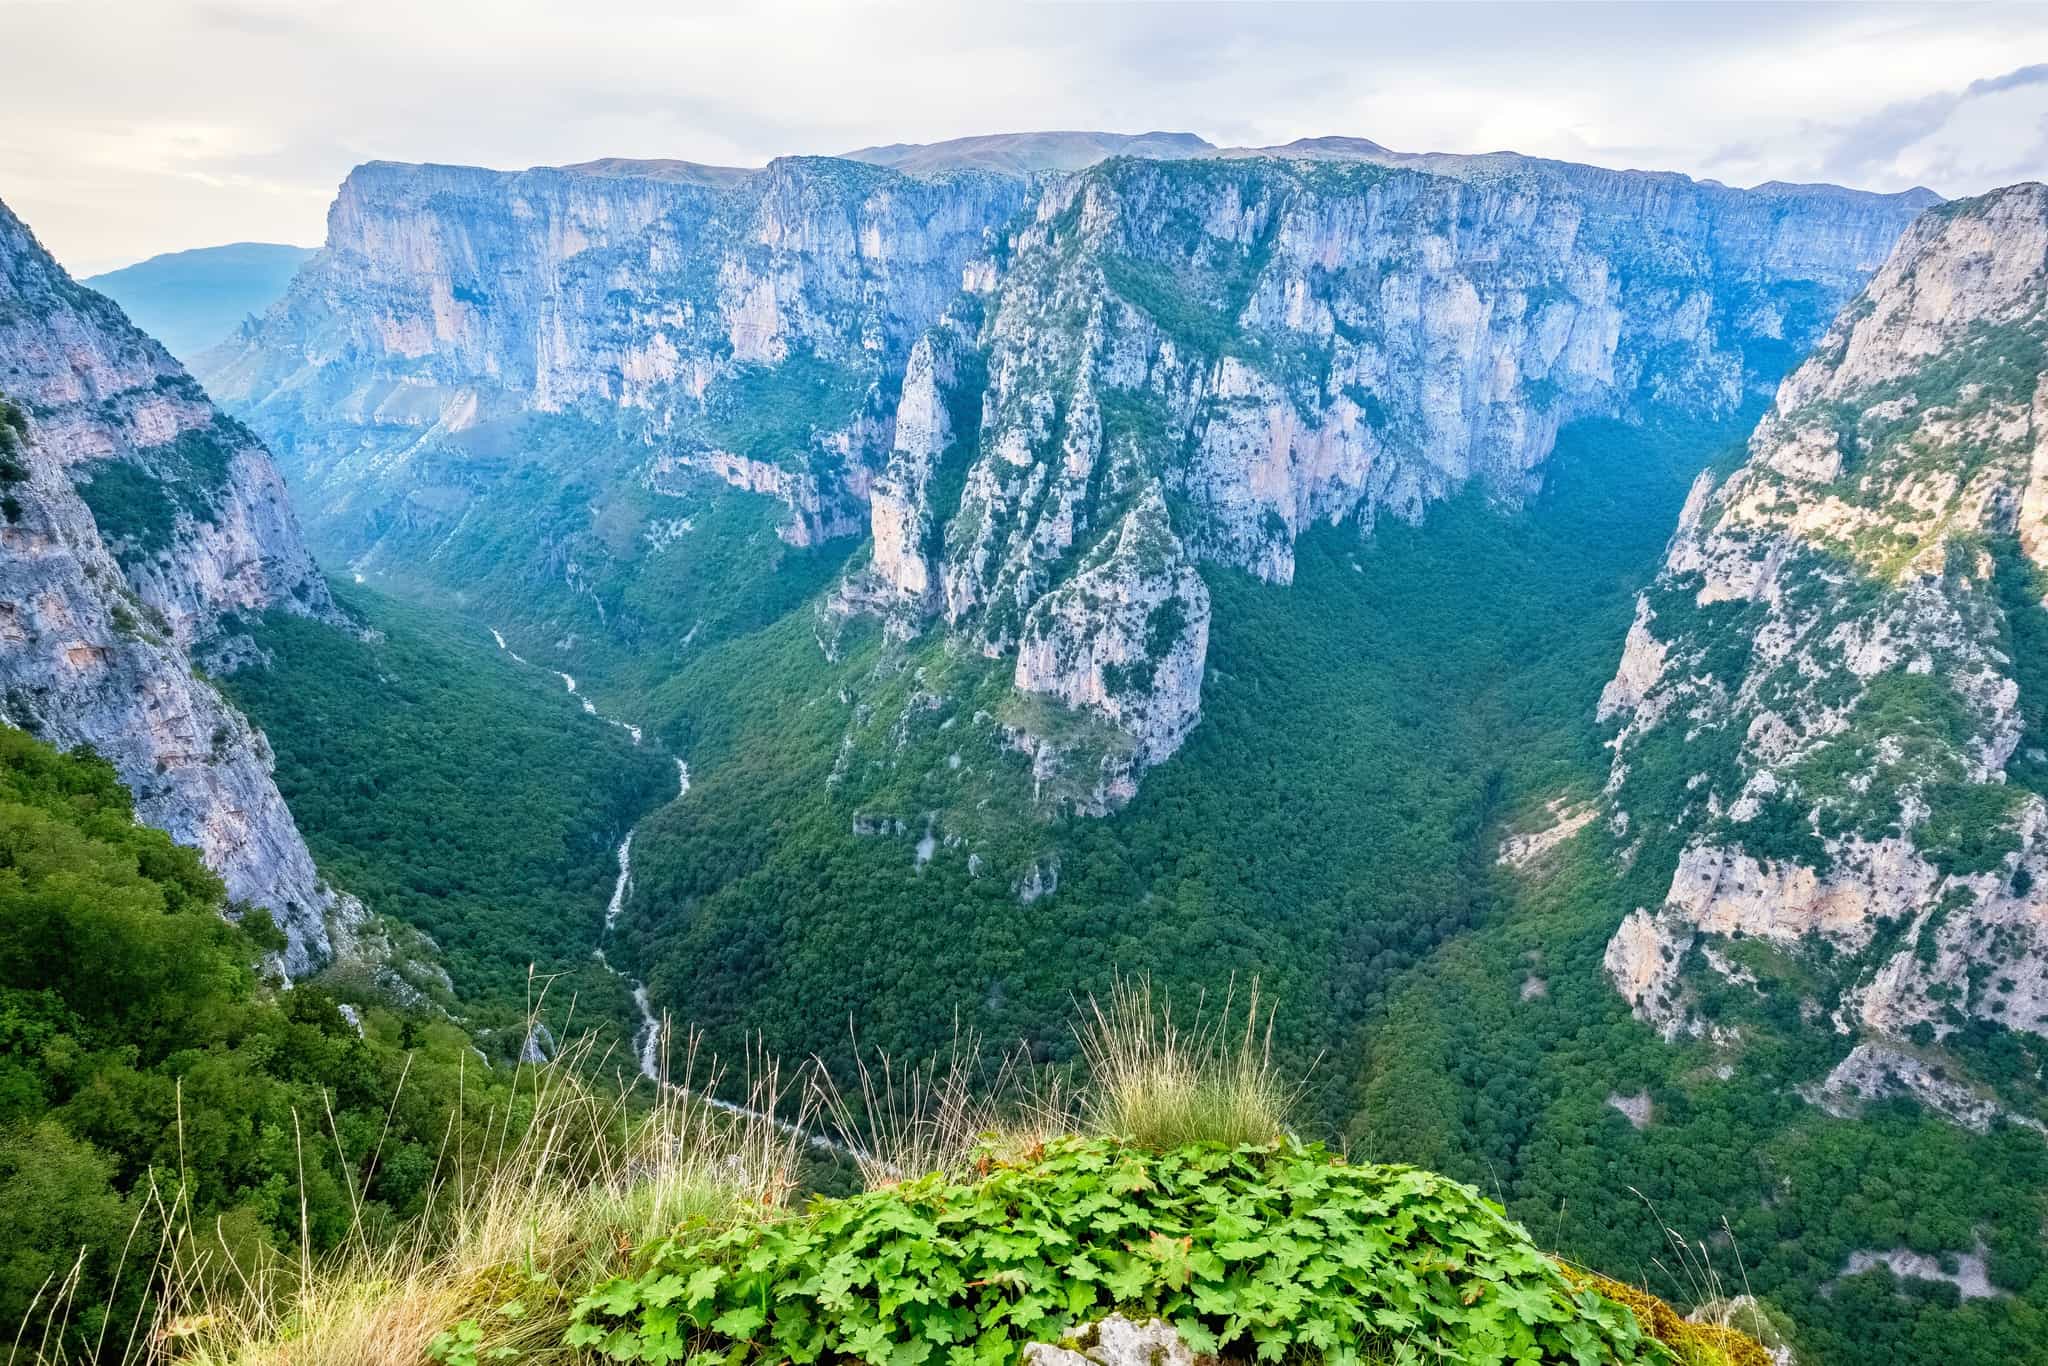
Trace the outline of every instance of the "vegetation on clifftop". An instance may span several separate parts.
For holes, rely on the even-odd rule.
[[[988,1152],[981,1178],[959,1182],[938,1174],[810,1208],[800,1216],[688,1231],[655,1247],[643,1272],[602,1285],[583,1300],[572,1339],[618,1361],[673,1362],[704,1352],[728,1364],[857,1360],[876,1366],[1008,1366],[1029,1342],[1053,1342],[1110,1312],[1169,1321],[1194,1351],[1239,1360],[1319,1359],[1341,1366],[1396,1357],[1402,1344],[1461,1363],[1516,1361],[1630,1362],[1662,1359],[1631,1312],[1590,1289],[1575,1289],[1560,1268],[1474,1189],[1410,1167],[1352,1166],[1321,1147],[1282,1140],[1237,1146],[1197,1143],[1161,1151],[1109,1138],[1058,1138],[1014,1157]]]

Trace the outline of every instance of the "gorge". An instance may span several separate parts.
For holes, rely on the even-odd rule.
[[[23,516],[0,531],[6,720],[113,760],[144,821],[197,848],[237,900],[273,910],[284,971],[364,1015],[393,993],[500,1067],[540,1048],[525,1002],[569,1000],[651,1078],[664,1016],[726,1056],[843,1057],[846,1041],[935,1060],[962,1031],[1016,1045],[1034,1066],[1078,1067],[1075,1003],[1135,977],[1184,1002],[1253,980],[1276,997],[1274,1056],[1309,1077],[1302,1126],[1364,1160],[1421,1163],[1482,1188],[1564,1255],[1702,1301],[1662,1259],[1670,1229],[1733,1257],[1808,1361],[2021,1359],[2048,1315],[2048,974],[2042,453],[2048,450],[2048,199],[2036,184],[1965,200],[1772,183],[1751,188],[1512,156],[1405,155],[1357,138],[1223,149],[1186,135],[1057,134],[896,145],[745,169],[619,159],[515,172],[371,161],[340,186],[324,242],[274,304],[183,370],[0,216],[0,393],[22,404]]]

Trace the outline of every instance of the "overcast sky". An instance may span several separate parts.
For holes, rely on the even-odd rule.
[[[1828,180],[1883,190],[1924,184],[1951,196],[2048,175],[2048,8],[2037,6],[1355,6],[1175,4],[718,7],[677,0],[409,0],[0,0],[0,195],[77,274],[91,273],[162,251],[243,239],[318,243],[333,190],[352,165],[375,158],[523,167],[617,155],[756,165],[775,155],[1033,128],[1187,129],[1222,144],[1264,144],[1324,133],[1364,136],[1401,150],[1518,151],[1617,166],[1671,169],[1745,185],[1769,179]]]

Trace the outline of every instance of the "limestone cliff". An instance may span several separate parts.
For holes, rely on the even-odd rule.
[[[1074,802],[1083,811],[1102,813],[1135,795],[1137,774],[1173,755],[1196,722],[1211,611],[1208,590],[1174,536],[1163,495],[1149,487],[1069,581],[1035,601],[1022,626],[1012,683],[1020,693],[1054,698],[1067,709],[1095,713],[1117,732],[1117,743],[1088,747],[1094,763],[1091,788]],[[1018,740],[1033,756],[1035,774],[1055,776],[1067,761],[1058,734],[1064,727],[1040,724],[1022,729]]]
[[[1815,336],[1829,310],[1865,278],[1924,198],[1732,192],[1683,180],[1526,164],[1443,175],[1298,157],[1207,162],[1115,160],[1048,186],[1006,244],[999,276],[972,281],[982,319],[971,367],[962,363],[957,319],[940,328],[905,380],[895,451],[871,504],[873,556],[846,600],[880,608],[899,637],[935,614],[997,656],[1009,652],[1070,574],[1118,535],[1120,510],[1144,487],[1163,490],[1173,555],[1291,581],[1294,540],[1318,522],[1370,527],[1383,512],[1410,519],[1475,477],[1505,502],[1533,492],[1560,425],[1579,416],[1636,413],[1651,405],[1724,413],[1769,374],[1774,350]],[[1184,668],[1144,673],[1173,687],[1157,709],[1177,714],[1184,692],[1199,698],[1201,652]],[[1042,689],[1112,718],[1132,711],[1092,700],[1084,671]],[[952,481],[932,476],[967,426],[976,438]],[[933,422],[941,390],[966,397],[968,421]],[[1139,769],[1173,752],[1149,739],[1137,748]],[[1061,608],[1067,637],[1087,635],[1071,599]],[[1796,258],[1785,245],[1808,227],[1817,244]]]
[[[1601,701],[1602,716],[1619,721],[1610,785],[1613,826],[1625,839],[1677,831],[1684,845],[1663,904],[1635,910],[1607,950],[1609,972],[1639,1013],[1671,1033],[1730,1033],[1715,1017],[1716,999],[1779,996],[1844,1033],[1932,1043],[1975,1021],[2048,1034],[2048,760],[2041,729],[2048,692],[2048,638],[2040,633],[2048,447],[2048,188],[2029,183],[1934,209],[1913,224],[1883,267],[1781,389],[1749,443],[1746,462],[1723,482],[1703,475],[1688,501],[1659,579],[1642,598],[1621,666]]]
[[[71,281],[13,215],[0,205],[0,394],[10,405],[0,448],[0,714],[63,748],[87,743],[112,762],[133,792],[139,817],[198,849],[236,901],[268,907],[287,934],[286,970],[306,972],[331,955],[330,919],[352,920],[360,909],[325,887],[271,778],[272,756],[265,740],[193,670],[195,654],[231,666],[239,652],[226,618],[271,608],[332,615],[325,585],[301,542],[280,479],[261,443],[222,414],[161,347],[134,328],[111,302]]]
[[[1193,622],[1195,565],[1289,582],[1295,539],[1315,525],[1419,517],[1426,504],[1475,480],[1511,503],[1538,486],[1561,424],[1594,414],[1726,413],[1779,374],[1870,274],[1928,193],[1876,197],[1832,188],[1767,186],[1756,191],[1518,158],[1408,158],[1362,140],[1320,140],[1251,154],[1166,135],[1133,141],[1073,134],[858,154],[921,172],[832,158],[784,159],[757,173],[617,161],[516,173],[373,163],[350,175],[331,213],[327,245],[285,298],[200,373],[271,440],[304,492],[317,542],[372,572],[401,560],[420,571],[446,540],[533,500],[492,501],[507,460],[543,464],[513,428],[537,414],[573,415],[603,439],[580,436],[544,475],[582,507],[628,485],[660,499],[714,477],[782,504],[781,538],[795,546],[868,531],[872,546],[826,613],[873,612],[897,642],[938,624],[992,659],[1016,666],[1032,692],[1107,724],[1106,748],[1084,767],[1157,763],[1172,752],[1198,708],[1203,654],[1124,659],[1133,640],[1115,610],[1085,621],[1085,605],[1151,589],[1057,595],[1116,547],[1142,499],[1165,515],[1145,516],[1163,553],[1188,567],[1173,595]],[[575,592],[638,570],[602,539],[556,523],[521,572]],[[1070,658],[1115,661],[1125,688],[1065,670],[1044,642],[1107,632],[1103,647]],[[601,629],[643,642],[651,621],[604,616]],[[1027,670],[1017,654],[1035,615],[1040,656]],[[579,628],[551,618],[544,629],[568,640]],[[1134,777],[1114,777],[1103,794],[1128,793]]]
[[[810,158],[715,177],[674,175],[671,163],[614,162],[507,173],[465,167],[371,163],[350,174],[330,211],[327,244],[265,318],[200,361],[208,389],[279,443],[325,539],[351,557],[368,553],[393,513],[428,510],[414,495],[428,482],[462,487],[462,466],[493,427],[525,413],[598,412],[628,440],[779,496],[783,488],[762,465],[812,475],[789,484],[816,504],[808,513],[792,503],[792,536],[834,531],[846,507],[865,512],[865,475],[888,445],[887,413],[876,414],[879,387],[892,393],[911,343],[958,292],[964,265],[987,250],[989,233],[1023,202],[1023,181],[974,173],[922,180],[851,162]],[[454,476],[426,474],[438,457],[452,457]]]

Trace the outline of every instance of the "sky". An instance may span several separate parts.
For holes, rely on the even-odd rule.
[[[1735,184],[1823,180],[1887,191],[1924,184],[1951,197],[2048,174],[2048,6],[1638,5],[1031,4],[724,6],[675,0],[0,0],[0,196],[75,274],[91,274],[160,252],[241,240],[318,244],[333,191],[353,165],[376,158],[520,167],[625,155],[756,166],[774,156],[1003,131],[1066,128],[1192,131],[1223,145],[1262,145],[1322,134],[1361,135],[1402,151],[1517,151],[1611,166],[1674,170]]]

